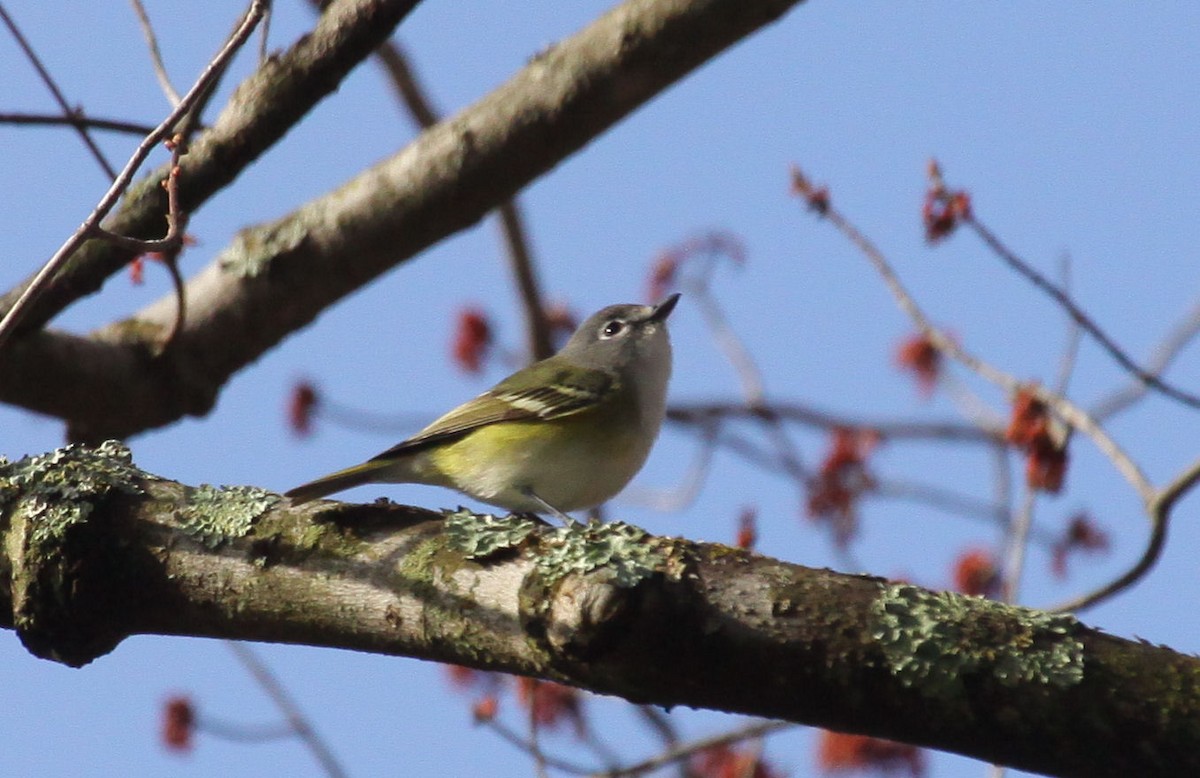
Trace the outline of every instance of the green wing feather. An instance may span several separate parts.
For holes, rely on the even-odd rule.
[[[585,369],[567,365],[555,368],[552,358],[542,364],[535,379],[526,371],[519,371],[501,382],[490,390],[448,412],[415,435],[374,457],[370,461],[392,459],[450,439],[461,437],[480,427],[507,421],[559,419],[595,408],[613,395],[620,386],[616,375],[603,370]]]

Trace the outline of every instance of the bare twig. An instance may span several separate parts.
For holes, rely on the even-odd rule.
[[[268,53],[270,26],[272,18],[273,6],[271,0],[268,0],[259,30],[258,64],[261,67],[267,59]]]
[[[1022,259],[1000,241],[998,237],[972,215],[968,213],[963,219],[995,254],[1013,269],[1050,297],[1120,365],[1147,386],[1190,407],[1200,408],[1200,396],[1187,392],[1164,381],[1153,371],[1142,368],[1122,350],[1120,346],[1084,312],[1065,290],[1059,287]]]
[[[89,129],[117,132],[143,136],[153,131],[154,127],[122,120],[89,117],[78,111],[74,111],[71,115],[24,113],[0,113],[0,124],[36,126],[54,126],[83,127]]]
[[[49,90],[62,111],[63,116],[68,119],[74,118],[79,111],[70,105],[52,77],[1,2],[0,5],[0,17]],[[70,122],[75,128],[86,146],[110,180],[116,178],[117,174],[89,133],[87,127],[75,122]]]
[[[714,401],[702,403],[677,403],[668,407],[667,420],[680,425],[705,427],[714,420],[755,420],[765,407],[776,418],[815,429],[828,430],[839,428],[868,429],[878,434],[881,440],[904,440],[908,439],[956,441],[988,444],[1003,440],[1003,430],[981,429],[973,425],[951,422],[915,422],[886,419],[872,419],[840,414],[797,403],[772,401],[757,409],[732,401]]]
[[[711,737],[682,743],[661,753],[640,762],[609,771],[594,774],[593,778],[633,778],[687,758],[706,749],[764,736],[784,729],[793,728],[798,725],[789,722],[775,721],[766,721],[756,723]]]
[[[161,88],[172,107],[178,106],[181,100],[180,95],[171,82],[163,61],[155,32],[141,0],[130,0],[132,6],[147,44],[154,72]]]
[[[576,775],[588,775],[594,772],[591,768],[551,755],[538,751],[535,743],[521,736],[498,720],[493,718],[482,723],[503,739],[520,750],[532,756],[540,755],[544,765]]]
[[[1001,589],[1001,600],[1008,603],[1015,603],[1017,599],[1031,532],[1037,495],[1034,490],[1026,487],[1021,506],[1016,512],[1006,534],[1006,542],[1004,570]]]
[[[712,423],[702,428],[700,435],[700,446],[692,463],[676,485],[665,489],[653,489],[646,487],[632,486],[619,497],[619,502],[632,502],[649,506],[663,512],[681,510],[693,502],[707,479],[721,426],[715,419]]]
[[[534,261],[520,208],[515,198],[501,203],[497,208],[501,230],[510,266],[525,311],[528,353],[531,360],[544,359],[554,352],[550,326],[546,318],[544,301],[534,266]],[[422,129],[428,129],[440,121],[439,112],[429,98],[407,56],[400,46],[390,41],[378,48],[377,55],[398,96],[407,109],[413,121]],[[315,7],[321,6],[320,0],[310,0]]]
[[[1200,331],[1200,303],[1195,303],[1185,317],[1176,324],[1164,340],[1155,350],[1147,364],[1147,369],[1154,374],[1161,374],[1174,360],[1184,348],[1192,342]],[[1096,405],[1092,412],[1094,417],[1103,421],[1121,412],[1137,401],[1149,391],[1147,384],[1135,378],[1129,386],[1114,393]]]
[[[1172,482],[1158,492],[1148,501],[1147,510],[1151,520],[1151,535],[1140,558],[1125,574],[1094,591],[1049,609],[1056,611],[1078,611],[1110,598],[1144,576],[1158,560],[1165,542],[1171,511],[1178,500],[1200,481],[1200,460],[1197,460]]]
[[[263,13],[266,0],[252,0],[250,6],[234,33],[211,61],[193,86],[167,118],[143,139],[129,161],[93,211],[86,220],[43,267],[0,322],[0,350],[19,324],[26,308],[53,280],[55,275],[82,243],[93,235],[102,220],[117,202],[132,180],[133,175],[154,147],[165,138],[189,111],[208,94],[208,88],[220,75],[232,57],[246,41]]]
[[[338,778],[346,776],[346,772],[322,738],[318,735],[307,718],[278,679],[248,646],[236,641],[225,641],[232,652],[286,718],[296,735],[301,738],[321,766],[326,775]]]
[[[845,217],[830,205],[827,192],[814,188],[798,168],[792,168],[793,189],[806,199],[822,216],[827,219],[868,259],[891,292],[899,308],[911,319],[922,335],[940,351],[953,358],[984,379],[1002,388],[1012,396],[1021,388],[1033,394],[1067,424],[1086,434],[1135,490],[1143,501],[1148,503],[1155,494],[1153,485],[1135,462],[1087,412],[1066,398],[1042,386],[1023,382],[993,366],[967,351],[952,338],[934,326],[904,286],[881,251]]]
[[[290,723],[258,725],[248,725],[215,719],[210,716],[206,715],[198,718],[195,725],[197,730],[226,741],[258,743],[279,740],[296,736],[296,732]]]

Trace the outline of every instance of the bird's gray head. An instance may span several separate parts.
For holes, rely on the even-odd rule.
[[[608,306],[589,317],[574,333],[559,354],[578,366],[589,368],[624,371],[634,366],[639,370],[645,370],[653,365],[670,373],[671,351],[666,321],[681,296],[677,292],[654,306],[623,304]]]

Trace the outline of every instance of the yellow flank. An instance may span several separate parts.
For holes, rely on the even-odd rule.
[[[474,498],[512,510],[538,512],[545,509],[520,491],[527,487],[556,509],[568,511],[595,506],[617,494],[643,465],[655,437],[641,433],[636,404],[623,402],[618,407],[627,407],[631,418],[618,420],[590,411],[551,420],[500,422],[475,429],[460,440],[427,452],[431,465],[443,474],[454,473],[454,487]]]

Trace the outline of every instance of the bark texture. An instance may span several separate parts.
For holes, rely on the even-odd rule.
[[[406,506],[320,503],[293,510],[280,496],[255,488],[190,487],[139,472],[121,446],[109,443],[97,450],[75,446],[0,469],[4,554],[0,561],[0,618],[36,655],[79,666],[114,648],[128,634],[149,633],[300,643],[403,655],[547,678],[645,703],[716,708],[891,738],[1045,773],[1064,775],[1179,775],[1200,773],[1200,661],[1165,648],[1105,635],[1072,618],[865,577],[808,569],[727,547],[659,537],[620,523],[565,529],[516,518],[436,513]]]

